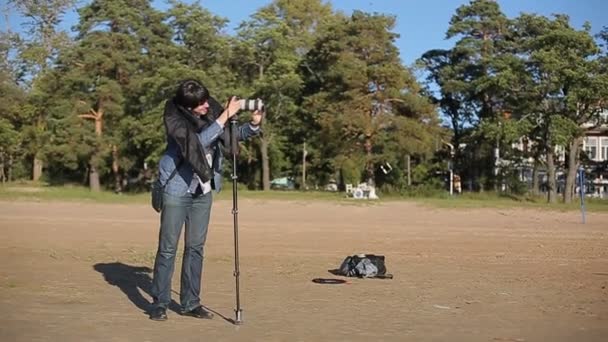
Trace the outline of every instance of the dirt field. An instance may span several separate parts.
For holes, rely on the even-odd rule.
[[[231,201],[217,201],[207,242],[203,286],[203,303],[217,314],[213,321],[178,316],[174,302],[167,322],[151,322],[145,312],[150,302],[151,269],[157,241],[158,217],[149,206],[58,203],[0,202],[0,341],[491,341],[608,341],[608,214],[589,214],[587,225],[580,224],[580,213],[521,210],[452,210],[427,208],[411,203],[381,203],[372,205],[241,200],[241,296],[245,324],[237,328],[227,321],[235,316]],[[310,281],[317,277],[336,277],[326,271],[338,266],[346,255],[368,252],[386,255],[388,271],[396,276],[393,280],[345,278],[347,285],[319,285]],[[178,300],[179,276],[175,272],[173,298]]]

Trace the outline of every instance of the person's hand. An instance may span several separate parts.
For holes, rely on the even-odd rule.
[[[238,99],[236,96],[232,96],[225,107],[229,118],[237,114],[240,109],[240,104]]]
[[[263,112],[259,110],[255,110],[252,114],[251,119],[251,124],[255,126],[261,125],[260,124],[263,118]]]

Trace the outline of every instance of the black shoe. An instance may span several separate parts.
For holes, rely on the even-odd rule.
[[[166,321],[168,318],[166,313],[166,309],[161,307],[157,307],[157,308],[152,309],[149,316],[150,319],[156,321]]]
[[[212,319],[214,316],[214,314],[206,310],[201,306],[199,306],[187,312],[183,312],[182,315],[187,316],[189,316],[202,319]]]

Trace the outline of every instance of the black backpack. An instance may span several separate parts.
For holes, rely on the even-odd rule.
[[[386,274],[387,270],[385,264],[385,256],[372,254],[358,254],[346,257],[339,268],[334,270],[329,270],[332,274],[346,276],[364,278],[386,278],[391,279],[393,278],[392,274]]]

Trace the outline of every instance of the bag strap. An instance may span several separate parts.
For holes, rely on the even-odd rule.
[[[387,273],[383,275],[378,275],[374,276],[374,278],[385,279],[393,279],[393,274],[389,274]]]
[[[183,159],[181,157],[180,159],[174,170],[169,177],[166,182],[163,186],[163,189],[169,182],[177,173],[182,164]]]

